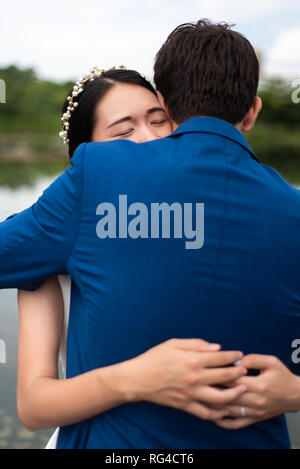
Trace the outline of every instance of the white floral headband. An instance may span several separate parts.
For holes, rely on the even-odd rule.
[[[71,96],[67,96],[68,105],[67,110],[61,118],[62,124],[62,131],[59,132],[59,135],[63,140],[66,145],[69,141],[68,136],[69,125],[69,121],[71,114],[78,105],[77,101],[73,101],[74,97],[78,96],[83,90],[84,84],[88,81],[92,81],[96,78],[100,76],[104,73],[110,70],[115,70],[118,68],[114,66],[109,69],[105,70],[97,67],[93,67],[87,75],[77,81],[72,90]],[[126,69],[125,65],[121,65],[118,69]]]

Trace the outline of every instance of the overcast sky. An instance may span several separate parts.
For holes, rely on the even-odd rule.
[[[179,24],[206,17],[215,21],[225,21],[236,24],[235,29],[243,33],[255,47],[263,52],[263,69],[266,74],[277,74],[293,78],[300,78],[300,0],[252,0],[247,2],[232,0],[151,0],[147,3],[140,0],[25,0],[0,0],[0,67],[13,64],[25,67],[34,67],[40,76],[57,80],[76,79],[95,65],[101,68],[122,65],[135,69],[152,78],[153,61],[156,53],[171,31]]]

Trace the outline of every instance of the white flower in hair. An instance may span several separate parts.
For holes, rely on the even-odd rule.
[[[87,75],[80,79],[76,81],[76,83],[73,87],[70,97],[69,95],[67,98],[68,103],[67,110],[61,118],[62,124],[62,131],[59,132],[59,135],[63,140],[66,145],[69,141],[68,136],[69,125],[69,121],[71,114],[79,104],[78,101],[73,101],[79,94],[83,92],[84,84],[88,81],[92,81],[96,78],[101,76],[104,73],[110,70],[116,70],[117,68],[114,66],[109,69],[105,70],[97,67],[93,67]],[[126,69],[125,65],[120,65],[119,69]]]

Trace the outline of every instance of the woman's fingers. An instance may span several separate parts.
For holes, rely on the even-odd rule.
[[[197,369],[222,367],[232,365],[239,359],[243,356],[242,352],[238,351],[212,351],[208,352],[206,351],[198,352],[193,349],[193,350],[182,353],[177,350],[178,356],[183,358],[186,364],[190,364],[193,368]]]
[[[264,410],[253,407],[247,406],[243,406],[244,417],[252,417],[257,418],[262,417],[263,411]],[[229,405],[231,404],[225,406],[228,411],[228,416],[240,418],[243,417],[242,412],[242,406],[240,405]]]
[[[208,342],[202,339],[179,339],[173,338],[175,339],[170,339],[169,343],[172,343],[178,348],[182,350],[201,351],[216,351],[220,349],[222,345]]]
[[[214,421],[220,427],[231,430],[236,430],[240,429],[257,422],[259,421],[259,419],[251,417],[241,417],[243,418],[226,419],[226,418]]]
[[[199,402],[195,401],[191,401],[185,406],[183,410],[192,414],[199,418],[206,420],[220,420],[226,416],[228,415],[228,411],[227,411],[223,409],[213,409]]]
[[[187,405],[196,415],[212,420],[219,419],[229,414],[224,405],[230,403],[246,390],[246,386],[236,386],[220,390],[215,387],[228,381],[233,381],[246,374],[246,369],[240,366],[232,366],[235,362],[243,357],[243,353],[239,351],[222,351],[219,344],[211,344],[201,339],[171,339],[156,346],[133,359],[134,378],[135,386],[132,392],[135,400],[143,400],[176,407],[186,411]],[[219,408],[214,408],[214,404],[219,404]]]
[[[201,354],[199,357],[199,364],[203,367],[219,367],[229,365],[234,363],[238,360],[243,356],[242,352],[238,351],[217,351],[219,352],[214,352],[206,354]]]
[[[255,407],[260,408],[263,404],[263,396],[260,395],[254,392],[245,392],[244,394],[240,396],[234,401],[233,405],[242,406],[247,406],[255,408]]]
[[[225,383],[224,386],[231,386],[242,385],[242,384],[246,386],[249,393],[252,397],[252,393],[256,393],[256,398],[258,394],[263,394],[264,392],[264,386],[265,378],[262,374],[257,376],[242,376],[234,381]],[[237,366],[240,367],[241,365]]]
[[[243,385],[232,388],[219,390],[211,386],[201,386],[198,392],[196,389],[194,395],[193,393],[193,398],[206,403],[211,404],[219,404],[224,405],[229,403],[236,399],[239,396],[246,391],[246,387]]]
[[[276,357],[268,355],[256,354],[250,354],[243,357],[242,365],[250,369],[265,370],[263,369],[275,367],[276,363],[277,365],[279,360]]]
[[[243,376],[247,373],[247,369],[240,366],[232,366],[234,367],[214,368],[208,368],[201,371],[201,383],[209,385],[213,384],[217,385],[220,384],[224,384],[229,381],[236,380]],[[236,386],[235,382],[232,387]]]

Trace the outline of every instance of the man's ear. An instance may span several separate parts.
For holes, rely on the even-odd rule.
[[[260,97],[256,96],[254,99],[253,104],[247,113],[242,121],[239,126],[241,131],[243,132],[247,132],[251,130],[258,116],[258,115],[262,108],[262,101]]]

